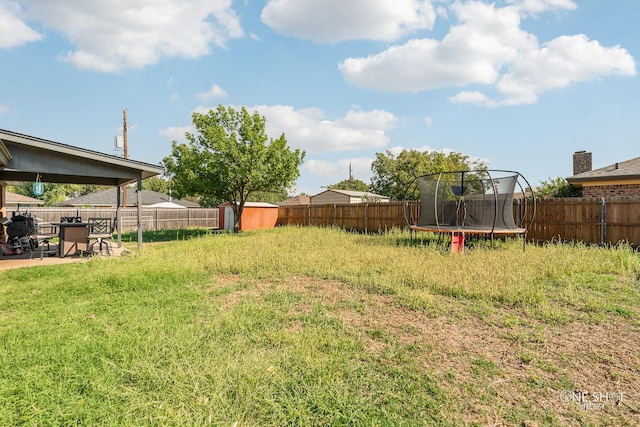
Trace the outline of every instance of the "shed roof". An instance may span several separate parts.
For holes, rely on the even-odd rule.
[[[567,181],[571,184],[576,184],[580,185],[586,182],[609,181],[616,180],[640,180],[640,156],[626,161],[620,162],[600,168],[578,174],[567,178]]]
[[[35,181],[39,173],[42,182],[81,184],[107,185],[116,186],[135,182],[139,179],[144,179],[163,173],[163,168],[159,166],[106,154],[40,138],[0,129],[0,183],[15,183]]]
[[[278,206],[270,203],[264,202],[245,202],[244,206],[245,208],[249,207],[258,208],[256,207],[267,208],[278,208]],[[218,206],[218,207],[222,207],[231,206],[231,202],[226,202],[219,205]]]

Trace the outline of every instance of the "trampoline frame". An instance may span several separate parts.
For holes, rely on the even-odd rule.
[[[438,176],[434,193],[434,208],[435,224],[417,224],[412,215],[408,215],[408,211],[412,211],[409,201],[405,202],[405,219],[410,232],[410,239],[413,243],[413,233],[420,231],[447,234],[451,234],[452,238],[457,234],[461,234],[464,242],[464,234],[483,236],[489,236],[493,248],[494,236],[523,235],[523,252],[526,248],[526,236],[534,220],[536,211],[536,201],[535,192],[526,178],[520,172],[509,170],[487,169],[464,171],[446,171],[430,174],[422,175],[413,179],[414,184],[421,178]],[[459,195],[452,191],[456,197],[456,215],[458,215],[459,203],[464,200],[465,189],[464,184],[464,174],[475,174],[486,174],[487,178],[483,178],[483,181],[488,181],[493,191],[493,222],[491,226],[483,227],[441,225],[438,219],[438,191],[443,175],[461,174],[460,184],[461,190]],[[531,211],[528,216],[527,203],[525,203],[523,211],[518,202],[518,218],[515,228],[509,228],[495,227],[498,216],[498,192],[492,173],[511,174],[515,179],[515,183],[526,201],[526,192],[521,183],[521,179],[531,191]],[[513,204],[514,200],[512,191],[508,202]],[[420,194],[420,206],[422,210],[422,194]],[[526,228],[521,226],[526,222]]]

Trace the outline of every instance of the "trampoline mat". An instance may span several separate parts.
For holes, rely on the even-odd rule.
[[[419,225],[413,225],[409,227],[412,231],[419,231],[439,233],[453,233],[455,232],[469,234],[487,235],[492,234],[524,234],[527,230],[524,228],[504,228],[482,227],[459,227],[455,226]]]

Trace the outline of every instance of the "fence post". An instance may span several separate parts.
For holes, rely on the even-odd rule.
[[[601,245],[604,246],[605,242],[605,238],[606,216],[606,204],[605,199],[603,196],[601,199],[601,214],[600,233]]]
[[[335,228],[336,226],[336,222],[337,210],[335,202],[333,205],[333,212],[332,227]]]
[[[365,234],[368,233],[368,229],[369,211],[369,205],[367,202],[365,205],[365,231],[364,229]]]

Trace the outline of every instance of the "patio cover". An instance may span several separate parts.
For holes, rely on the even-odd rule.
[[[123,158],[14,132],[0,129],[0,210],[2,216],[6,216],[5,186],[28,182],[35,182],[38,176],[42,182],[51,183],[87,184],[119,186],[136,182],[139,196],[142,180],[163,173],[163,168],[159,166]],[[140,203],[138,203],[138,247],[142,246],[142,229],[140,225]],[[120,212],[118,207],[116,215],[118,227],[120,223]]]

